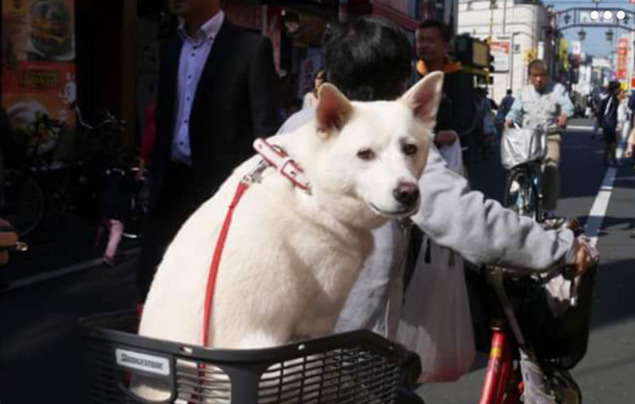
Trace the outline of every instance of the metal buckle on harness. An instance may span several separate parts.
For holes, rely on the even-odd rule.
[[[260,183],[262,180],[262,174],[269,164],[265,159],[261,158],[257,165],[244,176],[241,181],[245,182],[249,184]]]

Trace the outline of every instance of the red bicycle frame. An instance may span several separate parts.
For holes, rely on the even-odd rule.
[[[512,404],[517,403],[522,393],[522,382],[519,383],[514,373],[512,351],[512,344],[509,337],[505,331],[498,327],[493,327],[493,332],[489,360],[484,382],[480,404]]]

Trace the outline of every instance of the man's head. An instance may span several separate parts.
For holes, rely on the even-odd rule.
[[[192,19],[192,17],[199,16],[211,17],[213,15],[220,9],[221,0],[169,0],[169,9],[173,14],[186,20]]]
[[[531,62],[528,67],[529,79],[531,83],[538,92],[544,90],[549,81],[548,71],[546,64],[543,60],[537,59]]]
[[[608,92],[611,94],[619,94],[621,91],[621,86],[619,82],[615,81],[611,81],[608,86]]]
[[[508,89],[506,93],[508,96],[511,96],[513,92],[512,91],[511,89]]]
[[[412,58],[411,47],[405,34],[402,29],[392,22],[381,17],[369,16],[362,16],[347,24],[334,26],[325,34],[323,50],[324,67],[327,81],[338,87],[349,99],[359,101],[392,100],[398,98],[405,90],[411,74],[411,62]]]
[[[427,64],[438,64],[443,62],[449,51],[452,38],[452,29],[445,23],[435,20],[426,20],[421,23],[417,29],[416,34],[416,56],[421,59]]]

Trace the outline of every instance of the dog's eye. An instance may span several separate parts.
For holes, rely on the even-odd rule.
[[[418,149],[416,145],[412,144],[405,144],[402,149],[403,153],[407,155],[413,155],[417,153]]]
[[[357,157],[361,159],[366,161],[371,160],[375,157],[375,153],[370,149],[362,149],[357,152]]]

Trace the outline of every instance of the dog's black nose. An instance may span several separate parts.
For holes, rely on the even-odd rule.
[[[401,183],[398,187],[393,190],[393,195],[396,200],[402,204],[407,206],[412,205],[416,202],[419,196],[419,189],[417,185],[412,183]]]

